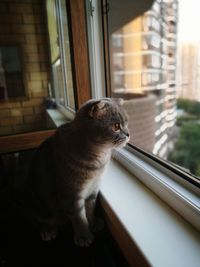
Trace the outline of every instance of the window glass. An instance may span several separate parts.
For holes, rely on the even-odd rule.
[[[142,11],[145,1],[128,1],[130,0],[119,1],[111,0],[109,3],[108,21],[110,61],[111,89],[111,96],[124,98],[124,105],[129,117],[130,143],[156,155],[175,164],[193,175],[200,176],[200,74],[199,70],[200,58],[200,34],[193,29],[200,23],[197,5],[196,1],[156,0],[147,9]],[[141,8],[141,12],[137,11]]]
[[[47,10],[48,22],[49,36],[51,55],[51,61],[52,63],[56,61],[60,56],[60,50],[58,40],[58,35],[57,22],[56,5],[56,1],[52,0],[53,1],[47,1]]]
[[[14,135],[18,134],[45,130],[54,127],[53,123],[49,118],[48,112],[46,112],[46,108],[55,107],[55,101],[49,101],[50,94],[48,92],[50,80],[50,62],[47,38],[47,30],[45,18],[45,12],[43,4],[38,1],[0,1],[0,90],[0,136]],[[57,56],[57,48],[53,53],[52,62]],[[53,34],[54,38],[51,39],[51,43],[55,44],[56,35]],[[30,2],[24,4],[21,2]],[[46,2],[51,3],[51,1],[44,1]]]
[[[72,79],[71,66],[70,46],[68,30],[68,23],[67,14],[66,1],[62,0],[52,0],[46,2],[47,16],[50,45],[50,46],[53,82],[54,93],[56,98],[57,104],[75,110],[74,95]]]
[[[23,75],[21,59],[20,47],[16,45],[0,45],[0,100],[5,100],[12,99],[18,97],[24,97],[25,95],[25,90],[24,86]]]

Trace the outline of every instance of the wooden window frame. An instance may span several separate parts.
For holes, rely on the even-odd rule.
[[[85,7],[85,0],[68,0],[67,3],[68,12],[69,20],[69,34],[71,42],[71,50],[72,70],[72,74],[74,86],[75,105],[77,109],[86,101],[91,98],[91,88],[89,70],[89,54],[88,49],[86,20]]]

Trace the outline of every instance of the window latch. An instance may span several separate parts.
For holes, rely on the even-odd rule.
[[[106,2],[103,6],[103,13],[106,15],[109,13],[110,9],[109,3]]]
[[[93,14],[95,10],[95,8],[92,3],[92,1],[90,1],[90,14],[93,18]]]

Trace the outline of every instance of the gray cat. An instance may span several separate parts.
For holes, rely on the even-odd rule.
[[[72,224],[74,232],[74,243],[80,246],[89,246],[92,242],[94,237],[93,233],[101,229],[102,225],[102,221],[94,216],[94,212],[96,200],[99,189],[101,176],[110,159],[112,149],[118,147],[124,146],[129,140],[129,132],[127,126],[127,118],[122,106],[122,100],[103,98],[99,100],[90,100],[85,103],[76,114],[75,118],[73,121],[58,128],[54,136],[48,139],[38,148],[31,167],[30,176],[25,191],[26,197],[24,201],[32,217],[39,226],[42,239],[49,240],[56,237],[57,230],[58,226],[65,223],[69,218]]]

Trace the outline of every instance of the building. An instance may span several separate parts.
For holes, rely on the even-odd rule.
[[[113,93],[123,93],[140,94],[144,96],[155,95],[155,110],[153,123],[156,125],[150,129],[154,129],[154,134],[155,138],[151,140],[153,149],[150,151],[165,158],[168,153],[168,144],[175,124],[176,114],[176,42],[177,20],[177,14],[178,4],[176,0],[156,0],[150,9],[141,16],[135,18],[118,30],[112,34],[112,45],[111,49],[112,59],[112,87]],[[149,149],[143,145],[142,148]],[[133,131],[137,133],[137,128]],[[138,140],[136,144],[141,144]],[[146,134],[152,134],[147,131]],[[137,115],[139,119],[140,114]],[[131,103],[134,105],[134,101]]]
[[[183,43],[179,45],[178,50],[178,56],[177,77],[177,97],[180,98],[184,98],[192,100],[200,101],[200,45],[198,44]]]

